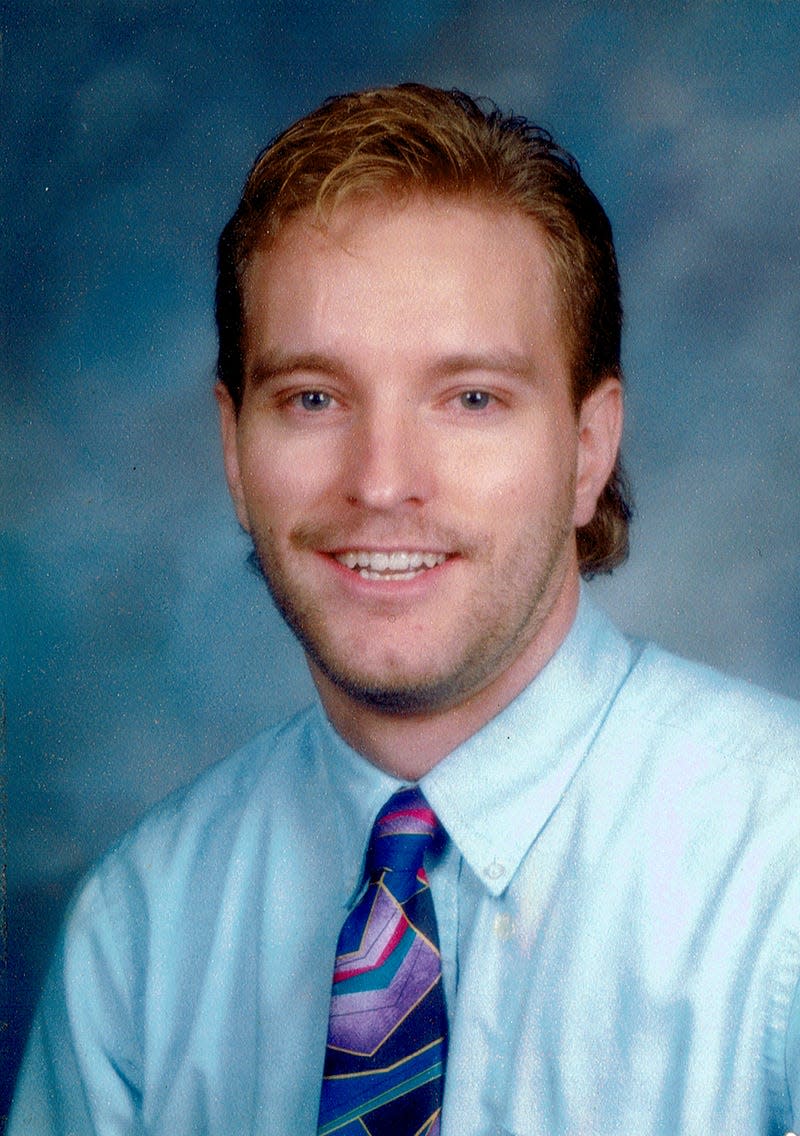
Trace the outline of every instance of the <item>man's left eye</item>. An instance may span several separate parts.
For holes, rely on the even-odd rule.
[[[482,410],[487,408],[490,404],[492,399],[491,395],[484,391],[478,390],[464,391],[460,396],[460,402],[463,407],[468,410]]]

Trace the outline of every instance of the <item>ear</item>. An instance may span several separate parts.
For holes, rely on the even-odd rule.
[[[243,488],[239,461],[238,444],[238,413],[230,393],[224,385],[218,382],[215,387],[215,395],[219,407],[224,466],[229,491],[234,504],[239,522],[246,531],[250,532],[250,526]]]
[[[613,471],[619,450],[623,424],[623,404],[621,383],[616,377],[609,377],[601,382],[584,400],[579,410],[578,425],[578,454],[574,524],[576,528],[584,526],[592,520],[596,509],[597,501]]]

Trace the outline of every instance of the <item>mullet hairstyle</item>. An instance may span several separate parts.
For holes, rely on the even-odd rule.
[[[519,116],[508,115],[457,90],[445,91],[415,83],[332,97],[282,133],[258,156],[246,181],[240,203],[222,233],[218,245],[216,315],[219,342],[217,376],[239,410],[243,398],[245,317],[242,286],[254,249],[267,246],[285,220],[304,210],[322,227],[338,204],[351,196],[380,197],[399,204],[412,195],[467,199],[522,213],[535,221],[545,236],[560,300],[561,331],[568,349],[573,402],[576,414],[584,398],[607,377],[621,378],[620,352],[622,317],[619,277],[610,223],[600,203],[583,180],[577,161],[554,142],[549,133]],[[585,577],[613,570],[628,554],[628,527],[632,512],[628,486],[619,457],[590,522],[576,531],[580,570]]]

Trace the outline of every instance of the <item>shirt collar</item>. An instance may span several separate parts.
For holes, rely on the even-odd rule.
[[[472,869],[492,894],[499,895],[505,890],[523,858],[552,813],[598,731],[612,699],[631,667],[632,648],[582,590],[575,622],[560,648],[538,676],[509,706],[443,760],[421,780],[420,786],[446,831]],[[384,772],[349,747],[335,731],[318,704],[315,726],[332,808],[336,808],[345,888],[343,903],[349,905],[361,887],[368,839],[378,812],[391,795],[406,783]]]
[[[615,694],[629,672],[634,656],[630,645],[582,589],[577,616],[561,647],[530,685],[496,717],[442,761],[420,781],[421,787],[447,832],[477,877],[494,896],[504,892],[524,857],[554,811],[597,734]]]
[[[386,773],[351,748],[336,732],[327,718],[321,704],[317,702],[314,730],[316,735],[317,751],[320,756],[326,784],[325,794],[336,817],[343,878],[342,904],[349,907],[362,887],[367,847],[374,822],[380,810],[393,793],[407,784]]]

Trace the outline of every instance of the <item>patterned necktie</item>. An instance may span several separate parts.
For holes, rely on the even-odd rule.
[[[367,862],[370,881],[364,894],[344,923],[337,945],[318,1131],[319,1136],[438,1136],[447,1041],[447,1026],[434,907],[422,862],[439,824],[417,788],[397,792],[382,810],[373,828]]]

